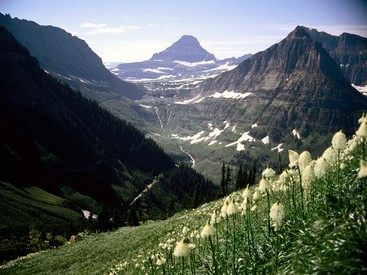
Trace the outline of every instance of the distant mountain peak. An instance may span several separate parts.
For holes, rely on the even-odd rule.
[[[215,56],[204,49],[200,44],[197,38],[193,36],[189,35],[183,35],[179,40],[175,42],[169,47],[162,52],[156,53],[152,56],[151,60],[175,61],[177,60],[190,62],[211,61],[211,60],[216,61]]]
[[[310,39],[309,31],[311,30],[307,29],[309,28],[299,25],[286,37],[289,38],[308,38]]]

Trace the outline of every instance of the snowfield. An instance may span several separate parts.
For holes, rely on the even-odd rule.
[[[225,90],[225,91],[221,93],[217,92],[213,95],[210,97],[218,98],[235,99],[242,99],[247,97],[252,94],[251,92],[241,93],[236,92],[232,91]]]

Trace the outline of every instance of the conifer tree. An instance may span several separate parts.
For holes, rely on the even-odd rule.
[[[243,184],[243,169],[242,164],[241,164],[239,169],[237,173],[236,181],[235,186],[235,190],[240,190],[242,188]]]
[[[224,197],[227,193],[226,188],[226,171],[225,162],[223,161],[221,172],[221,176],[220,189],[220,197]]]

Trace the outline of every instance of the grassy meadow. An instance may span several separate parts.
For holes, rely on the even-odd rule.
[[[367,223],[366,219],[367,193],[367,116],[361,116],[359,129],[349,141],[341,131],[335,134],[329,147],[321,156],[313,157],[307,152],[297,152],[289,150],[289,167],[278,176],[270,166],[264,170],[258,185],[233,193],[222,199],[202,205],[196,209],[181,212],[166,220],[160,221],[149,221],[137,227],[123,227],[111,232],[83,236],[79,242],[20,258],[0,267],[0,274],[365,274],[367,270]]]

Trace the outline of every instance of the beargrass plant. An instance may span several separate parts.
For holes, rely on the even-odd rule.
[[[289,151],[289,167],[277,176],[269,166],[263,173],[261,181],[258,186],[233,193],[227,197],[204,205],[194,210],[182,212],[165,221],[147,223],[135,228],[122,228],[116,231],[87,237],[80,242],[15,261],[1,267],[0,273],[11,274],[47,273],[52,274],[85,274],[89,273],[112,274],[363,274],[367,273],[367,168],[366,164],[367,142],[367,116],[363,115],[359,121],[361,125],[352,138],[347,140],[341,131],[334,136],[331,146],[320,157],[313,159],[308,152]]]

